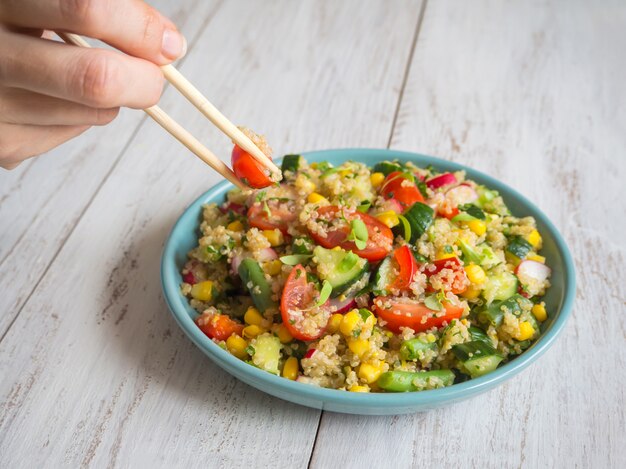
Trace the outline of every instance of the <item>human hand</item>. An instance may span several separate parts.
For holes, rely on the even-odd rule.
[[[105,125],[117,116],[120,106],[143,108],[156,104],[162,92],[163,76],[159,68],[186,53],[186,41],[171,21],[141,0],[0,0],[0,167],[11,169],[27,158],[41,154],[80,134],[93,125]],[[84,49],[49,40],[50,31],[71,32],[99,39],[128,54],[99,49]]]

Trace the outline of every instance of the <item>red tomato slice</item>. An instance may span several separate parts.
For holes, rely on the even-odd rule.
[[[308,281],[306,271],[302,265],[297,265],[291,272],[284,286],[280,306],[283,323],[293,337],[299,340],[310,341],[317,339],[324,333],[330,316],[330,311],[323,305],[319,307],[313,307],[317,291],[315,284]]]
[[[216,314],[211,317],[207,321],[205,317],[201,316],[197,318],[196,323],[201,330],[210,338],[215,339],[220,341],[228,339],[232,334],[240,335],[242,334],[244,326],[230,318],[228,315],[220,314]]]
[[[401,290],[408,290],[415,274],[418,270],[419,266],[409,247],[405,245],[396,249],[393,254],[393,257],[399,268],[399,273],[391,285],[391,288]]]
[[[249,209],[247,215],[250,226],[265,230],[269,230],[278,229],[286,235],[290,223],[296,219],[297,215],[295,211],[295,204],[292,200],[286,201],[281,201],[277,199],[268,199],[266,207],[264,202],[255,202]],[[267,210],[269,208],[269,215]]]
[[[338,227],[327,231],[326,236],[322,236],[315,232],[310,231],[310,235],[312,236],[316,243],[328,249],[338,246],[346,250],[350,250],[361,257],[373,261],[377,261],[383,259],[391,250],[393,242],[393,233],[388,227],[370,215],[356,211],[357,212],[350,212],[344,211],[344,217],[349,221],[357,217],[361,219],[366,226],[368,233],[368,240],[364,249],[358,249],[354,242],[346,240],[350,232],[350,228],[349,224],[344,223]],[[335,206],[324,206],[317,210],[321,219],[329,221],[336,221],[339,217],[339,207]]]
[[[414,182],[409,179],[406,174],[399,171],[396,171],[389,174],[385,179],[381,188],[381,193],[385,199],[389,199],[393,198],[401,203],[405,208],[410,206],[417,202],[423,202],[424,198]]]
[[[394,332],[399,333],[401,327],[407,327],[412,329],[416,332],[422,332],[434,327],[440,327],[454,319],[460,318],[463,312],[462,306],[445,303],[443,311],[433,311],[421,303],[406,297],[398,297],[389,296],[385,297],[379,297],[374,300],[373,313],[386,322],[385,327]]]
[[[236,145],[235,145],[232,152],[231,159],[231,164],[234,172],[237,177],[252,188],[263,188],[272,184],[272,181],[269,176],[269,171],[266,169],[249,154]]]
[[[440,207],[437,212],[439,215],[444,217],[450,220],[459,214],[459,209],[456,207]]]
[[[451,270],[453,272],[445,276],[446,277],[439,276],[438,280],[443,284],[443,288],[445,292],[451,292],[455,294],[459,294],[465,291],[469,284],[465,271],[461,262],[457,257],[435,260],[431,265],[427,266],[424,272],[429,278],[429,283],[426,291],[433,291],[437,290],[430,284],[430,278],[439,274],[442,270],[447,269]]]

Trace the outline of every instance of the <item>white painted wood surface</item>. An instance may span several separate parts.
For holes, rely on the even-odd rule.
[[[185,1],[156,3],[167,13],[174,15],[193,42],[181,68],[230,118],[266,133],[278,152],[350,146],[393,147],[437,155],[476,167],[505,181],[535,201],[557,224],[571,247],[578,268],[578,293],[574,314],[562,338],[534,366],[492,392],[445,409],[401,417],[363,417],[332,414],[291,405],[243,385],[214,366],[178,331],[160,296],[158,265],[161,246],[176,216],[195,197],[218,179],[155,125],[128,111],[113,126],[93,131],[46,156],[0,176],[0,442],[0,467],[172,467],[176,466],[259,467],[274,465],[301,467],[624,467],[626,339],[624,297],[624,183],[626,172],[626,55],[626,6],[623,2],[429,1],[419,28],[420,1],[316,2]],[[162,105],[220,155],[228,156],[228,142],[169,89]]]

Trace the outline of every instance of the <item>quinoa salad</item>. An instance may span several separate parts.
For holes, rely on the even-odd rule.
[[[308,162],[301,155],[286,155],[282,164],[283,180],[263,187],[229,191],[223,204],[204,205],[197,246],[190,251],[182,272],[181,292],[198,313],[195,323],[208,337],[230,354],[266,372],[311,385],[354,392],[395,392],[418,391],[445,387],[487,374],[526,350],[540,336],[540,325],[549,315],[542,298],[548,288],[551,271],[540,253],[543,241],[533,218],[513,216],[498,193],[465,177],[464,172],[442,173],[431,167],[418,167],[410,162],[382,161],[373,167],[351,160],[336,166],[326,162]]]

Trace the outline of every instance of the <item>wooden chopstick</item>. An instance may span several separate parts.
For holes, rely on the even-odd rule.
[[[227,135],[241,148],[252,156],[265,167],[275,174],[280,175],[280,169],[253,143],[251,139],[247,136],[221,113],[203,94],[176,69],[173,65],[169,64],[161,67],[166,79],[218,128]]]
[[[163,110],[159,106],[155,105],[145,109],[144,110],[148,115],[204,162],[210,166],[237,187],[243,190],[248,188],[236,176],[231,169],[227,166],[214,154]],[[92,47],[81,37],[71,33],[57,32],[57,35],[65,42],[79,47],[88,48]],[[222,115],[223,119],[231,125],[245,137],[246,136]],[[248,139],[249,143],[260,152],[260,150]],[[246,152],[253,154],[241,145]],[[222,114],[217,111],[220,116]]]

